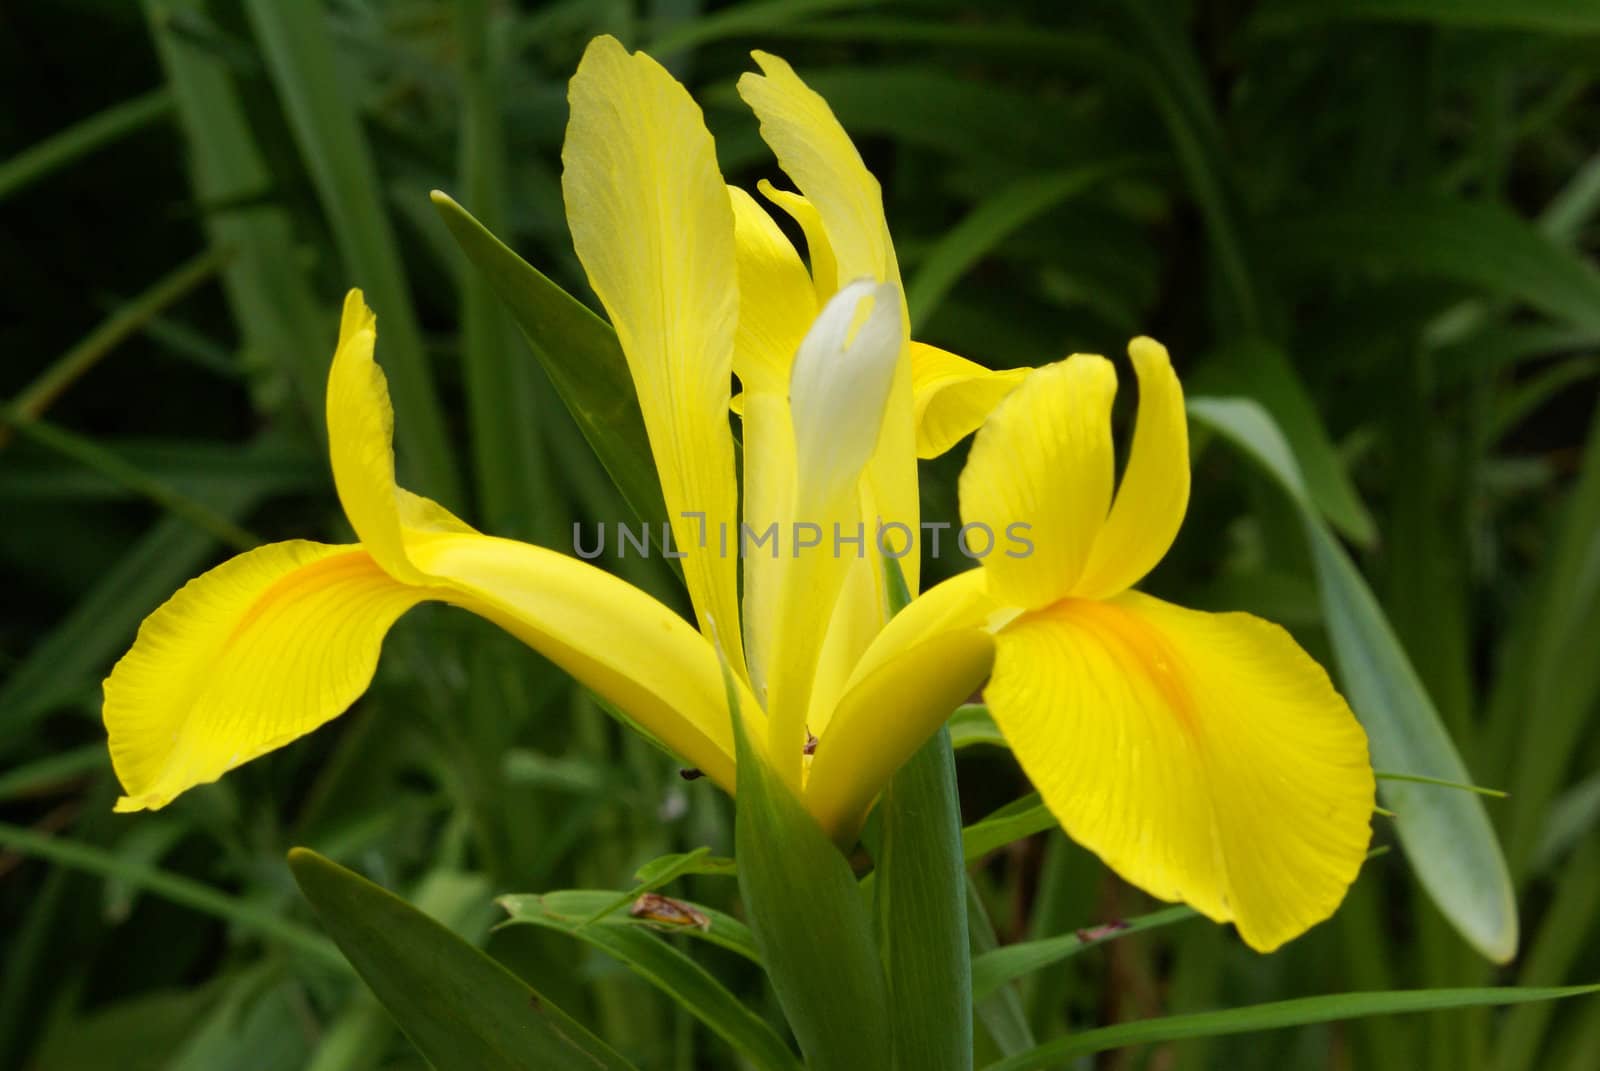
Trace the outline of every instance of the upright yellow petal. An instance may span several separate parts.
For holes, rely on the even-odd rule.
[[[1161,899],[1186,902],[1216,921],[1233,921],[1246,943],[1268,952],[1332,914],[1358,872],[1368,847],[1375,787],[1364,732],[1321,668],[1279,627],[1245,614],[1206,615],[1128,591],[1110,601],[1072,599],[1020,618],[999,633],[993,677],[985,693],[989,708],[1021,764],[1066,832],[1134,884]]]
[[[1107,521],[1097,536],[1073,595],[1086,598],[1107,598],[1137,583],[1159,562],[1173,543],[1186,510],[1190,481],[1186,412],[1182,390],[1165,348],[1150,338],[1135,338],[1128,346],[1139,382],[1138,416],[1128,462]]]
[[[879,441],[890,391],[898,369],[903,334],[902,305],[897,288],[862,279],[843,287],[820,313],[798,349],[790,381],[790,413],[794,436],[795,476],[792,517],[780,519],[784,544],[778,566],[779,592],[773,624],[772,661],[765,669],[772,755],[776,771],[798,790],[815,672],[841,590],[854,562],[875,551],[875,534],[861,514],[861,479]]]
[[[940,456],[977,429],[994,409],[1029,373],[1031,369],[992,370],[967,359],[930,345],[912,340],[909,351],[912,372],[918,456],[925,459]]]
[[[159,808],[190,787],[216,780],[226,771],[305,734],[344,711],[370,684],[384,635],[398,617],[428,594],[394,580],[362,548],[295,541],[264,546],[236,557],[189,583],[143,622],[136,641],[105,680],[103,713],[114,768],[126,794],[116,805],[119,811]]]
[[[406,558],[408,531],[472,531],[440,505],[397,487],[392,439],[394,417],[385,375],[375,360],[376,322],[359,289],[349,291],[345,301],[338,344],[330,370],[325,404],[332,467],[337,491],[346,516],[368,554],[391,576],[405,583],[423,583],[426,579]]]
[[[818,297],[825,300],[832,289],[862,278],[899,284],[900,274],[883,207],[881,188],[824,99],[808,87],[783,59],[758,51],[752,54],[764,74],[743,74],[737,90],[758,117],[762,135],[804,199],[780,193],[763,184],[762,191],[792,214],[806,231]],[[907,526],[913,534],[913,552],[902,562],[910,590],[918,590],[920,567],[920,538],[916,461],[916,426],[909,358],[903,352],[884,415],[879,445],[866,470],[865,483],[876,512],[874,519]]]
[[[617,332],[633,378],[683,564],[689,589],[703,633],[717,636],[742,676],[744,671],[734,555],[720,552],[724,531],[731,540],[737,530],[737,495],[728,411],[738,308],[738,289],[733,214],[700,109],[665,69],[643,53],[629,53],[613,38],[600,36],[590,43],[570,85],[571,114],[563,154],[563,191],[576,251]]]
[[[729,185],[728,191],[734,215],[739,305],[733,368],[744,391],[786,394],[794,357],[819,308],[806,267],[789,239],[763,207],[743,189]]]
[[[836,259],[822,219],[816,208],[801,194],[775,188],[768,180],[758,181],[758,189],[766,198],[785,212],[799,225],[806,239],[810,273],[816,304],[825,303],[837,290],[841,284]]]
[[[745,651],[751,685],[764,704],[766,693],[766,670],[776,624],[782,567],[778,532],[794,519],[795,465],[794,435],[789,406],[789,382],[795,354],[816,315],[817,304],[812,283],[798,253],[764,208],[740,188],[728,187],[734,213],[740,298],[734,369],[744,391],[734,406],[742,418],[744,475],[742,519],[754,543],[742,557],[744,584],[742,598]],[[778,525],[768,541],[763,537],[772,525]]]
[[[808,87],[783,59],[757,50],[751,54],[764,74],[746,73],[739,79],[738,92],[757,115],[762,136],[777,157],[780,165],[819,215],[836,264],[838,286],[858,278],[900,284],[899,271],[883,210],[881,189],[824,99]]]
[[[1035,371],[1000,404],[977,433],[958,486],[963,524],[988,526],[996,548],[982,560],[992,594],[1016,607],[1034,608],[1051,604],[1074,589],[1110,505],[1114,470],[1110,415],[1117,382],[1111,364],[1101,356],[1077,355]]]

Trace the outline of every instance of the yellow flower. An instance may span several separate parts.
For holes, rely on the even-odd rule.
[[[237,557],[192,582],[150,617],[106,683],[105,718],[125,811],[155,807],[338,716],[369,684],[385,632],[411,605],[435,599],[477,612],[542,652],[729,790],[737,774],[720,659],[729,661],[751,744],[836,840],[850,839],[892,773],[986,677],[994,717],[1063,827],[1126,877],[1159,897],[1185,900],[1267,950],[1331,913],[1355,874],[1366,847],[1374,788],[1362,732],[1319,668],[1280,629],[1244,615],[1198,615],[1128,591],[1171,544],[1187,501],[1188,459],[1182,396],[1164,350],[1145,339],[1131,347],[1143,397],[1131,458],[1114,505],[1109,409],[1116,378],[1104,359],[1079,356],[1029,375],[995,372],[912,340],[878,185],[829,109],[781,60],[760,53],[739,87],[797,192],[761,189],[806,235],[809,266],[756,198],[723,183],[699,108],[658,63],[602,37],[591,43],[574,78],[562,181],[575,248],[620,340],[636,389],[699,628],[615,577],[554,551],[484,535],[395,483],[388,394],[374,355],[375,321],[356,292],[348,298],[327,392],[330,451],[337,490],[359,544],[279,543]],[[947,449],[982,424],[960,486],[963,521],[992,540],[982,566],[930,590],[888,624],[880,539],[884,534],[916,591],[919,524],[916,460]],[[729,407],[741,416],[744,498],[736,479]]]

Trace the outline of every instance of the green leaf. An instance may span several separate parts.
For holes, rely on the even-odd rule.
[[[1232,442],[1267,471],[1299,506],[1318,579],[1327,625],[1346,694],[1366,729],[1375,765],[1465,785],[1473,781],[1428,695],[1365,580],[1311,506],[1304,479],[1282,434],[1264,409],[1246,399],[1191,398],[1189,415]],[[1384,804],[1397,813],[1396,828],[1410,863],[1432,899],[1452,924],[1478,951],[1495,962],[1505,962],[1516,953],[1519,923],[1509,871],[1480,797],[1411,782],[1383,781],[1380,790]]]
[[[1445,197],[1395,195],[1324,205],[1302,217],[1280,220],[1267,229],[1275,250],[1290,263],[1308,263],[1343,270],[1353,265],[1393,270],[1461,283],[1500,297],[1511,298],[1578,328],[1600,329],[1600,273],[1575,251],[1561,245],[1509,210],[1494,204]]]
[[[512,922],[539,926],[575,937],[617,959],[711,1029],[756,1068],[800,1071],[800,1065],[784,1039],[701,966],[649,930],[647,925],[631,925],[619,919],[604,918],[618,894],[606,893],[611,899],[587,916],[571,917],[546,909],[546,897],[507,897],[500,902],[512,913]],[[658,923],[656,927],[686,934],[695,934],[700,928],[692,923],[670,925]],[[707,914],[707,933],[717,925]],[[682,905],[704,914],[696,905]]]
[[[640,884],[625,892],[619,893],[614,900],[595,912],[587,921],[593,923],[635,901],[644,894],[658,889],[687,874],[720,873],[736,875],[736,863],[732,860],[712,859],[709,847],[703,846],[688,853],[673,854],[653,860],[643,865],[635,875]]]
[[[10,671],[0,693],[0,740],[19,740],[25,727],[56,706],[86,694],[96,685],[114,658],[131,643],[140,620],[213,559],[217,545],[210,534],[179,517],[168,517],[157,524],[96,580],[90,591],[75,604],[70,613],[32,648],[23,663]],[[240,480],[217,488],[214,495],[203,496],[200,501],[226,519],[236,519],[261,500],[265,490],[258,484]],[[262,437],[247,448],[247,457],[277,456],[282,450],[270,437]]]
[[[288,859],[296,881],[346,956],[411,1041],[437,1071],[568,1071],[573,1068],[626,1069],[633,1067],[570,1016],[546,1000],[511,972],[440,924],[378,886],[308,850],[294,848]]]
[[[1396,22],[1423,22],[1438,25],[1572,34],[1600,33],[1600,7],[1586,0],[1371,0],[1272,0],[1257,11],[1251,27],[1263,33],[1295,32],[1327,22],[1353,20]]]
[[[524,923],[555,928],[567,932],[586,926],[600,909],[614,901],[618,894],[610,890],[563,890],[539,894],[515,894],[501,897],[499,903],[511,916],[504,925]],[[675,932],[724,948],[759,966],[761,961],[753,936],[745,924],[731,916],[702,904],[685,902],[709,920],[709,927],[685,926],[673,928]],[[656,928],[661,925],[650,919],[628,915],[608,915],[598,925]]]
[[[958,750],[975,745],[984,745],[1008,748],[1008,744],[990,715],[987,707],[982,704],[963,704],[952,716],[947,723],[951,738],[952,747]]]
[[[737,744],[736,853],[740,889],[764,966],[811,1071],[851,1071],[892,1066],[886,982],[876,952],[871,919],[849,866],[834,844],[754,750],[746,736],[736,694],[730,683],[727,696]]]
[[[1140,160],[1097,161],[1059,172],[1025,176],[983,201],[933,245],[906,286],[906,299],[911,312],[913,334],[921,328],[962,275],[1011,234],[1058,205],[1137,165]]]
[[[48,177],[56,171],[169,115],[174,107],[170,90],[160,88],[122,102],[77,122],[27,149],[0,163],[0,200]]]
[[[0,823],[0,847],[126,883],[191,909],[212,916],[307,955],[325,965],[343,967],[343,961],[321,936],[265,907],[223,894],[201,883],[142,863],[132,861],[93,845]]]
[[[994,1063],[984,1071],[1024,1071],[1060,1067],[1081,1056],[1128,1047],[1186,1039],[1219,1036],[1370,1016],[1530,1003],[1600,993],[1600,984],[1552,988],[1470,988],[1351,993],[1303,998],[1224,1010],[1130,1022],[1082,1032],[1047,1044],[1019,1056]]]
[[[613,481],[641,520],[654,524],[666,519],[666,508],[652,459],[649,442],[627,364],[611,327],[503,244],[458,203],[436,190],[432,201],[464,253],[508,306],[530,346]]]
[[[564,535],[558,514],[562,495],[555,479],[541,403],[554,405],[554,397],[545,379],[526,358],[514,324],[483,273],[468,269],[461,278],[461,348],[477,501],[484,530],[549,546]],[[462,116],[458,154],[460,180],[468,198],[495,228],[505,220],[509,183],[500,87],[504,78],[503,51],[493,39],[496,23],[487,0],[464,0],[456,6],[456,26],[459,42]]]
[[[948,730],[942,728],[895,773],[874,811],[877,824],[873,905],[879,949],[886,979],[895,1067],[952,1071],[971,1067],[973,1042],[970,953],[966,909],[965,876],[955,764]],[[910,596],[897,561],[885,558],[890,614],[903,608]]]
[[[187,142],[194,199],[207,210],[204,221],[209,246],[234,250],[236,255],[223,273],[226,295],[247,350],[258,354],[288,380],[314,437],[323,438],[322,400],[335,324],[331,309],[313,295],[289,212],[276,202],[261,198],[275,183],[241,100],[227,59],[193,40],[192,27],[207,25],[202,0],[144,0],[145,11]]]
[[[1060,962],[1088,949],[1121,937],[1200,916],[1191,907],[1175,906],[1127,920],[1062,935],[998,947],[973,960],[973,999],[979,1001],[986,999],[1007,982]]]
[[[395,409],[394,436],[402,459],[415,467],[420,488],[449,508],[459,508],[463,500],[459,479],[397,241],[384,204],[383,190],[355,109],[344,92],[339,63],[321,3],[306,1],[250,0],[244,6],[336,242],[351,285],[361,287],[379,322],[379,357],[388,379]]]
[[[1312,502],[1341,532],[1362,546],[1374,545],[1378,532],[1303,381],[1281,348],[1260,339],[1236,339],[1223,348],[1201,374],[1201,383],[1207,393],[1236,393],[1250,396],[1269,412],[1288,441]]]
[[[967,863],[973,863],[989,853],[1015,841],[1055,827],[1058,823],[1037,793],[1030,794],[1002,807],[962,831],[963,855]]]

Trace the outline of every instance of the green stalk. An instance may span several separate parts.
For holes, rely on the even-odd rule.
[[[69,164],[120,140],[167,116],[174,105],[172,94],[165,88],[158,88],[81,120],[0,164],[0,201],[45,178]]]
[[[421,489],[448,507],[459,508],[463,496],[402,263],[399,246],[384,207],[382,188],[354,107],[341,92],[339,64],[321,6],[313,0],[251,0],[245,5],[265,60],[353,285],[362,287],[380,322],[380,357],[388,377],[396,412],[395,438],[403,458],[415,467]]]
[[[37,418],[78,379],[123,341],[143,328],[149,321],[217,273],[233,256],[226,249],[211,249],[192,258],[120,308],[53,363],[12,399],[11,405],[26,418]],[[9,438],[8,429],[0,428],[0,448]]]

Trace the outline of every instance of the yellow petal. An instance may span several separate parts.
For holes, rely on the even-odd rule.
[[[1115,372],[1102,356],[1077,355],[1035,371],[1000,404],[977,433],[958,486],[963,524],[986,526],[996,548],[982,560],[992,594],[1016,607],[1035,608],[1051,604],[1073,590],[1111,503],[1114,464],[1109,413],[1116,387]]]
[[[438,596],[488,618],[551,660],[584,685],[619,708],[683,758],[731,791],[734,787],[734,745],[720,661],[712,644],[672,610],[620,579],[561,553],[514,541],[472,534],[437,536],[412,548],[418,566],[447,586]],[[765,749],[766,729],[760,707],[742,684],[738,684],[741,708],[754,747]]]
[[[766,198],[785,212],[799,225],[806,239],[810,276],[816,305],[824,304],[837,290],[841,282],[836,261],[821,216],[805,197],[795,192],[777,189],[766,179],[758,181],[757,188]]]
[[[365,549],[384,570],[401,582],[420,583],[426,579],[406,558],[407,531],[472,531],[469,527],[435,503],[397,488],[392,440],[394,417],[385,375],[375,361],[376,323],[359,290],[350,290],[345,300],[339,341],[329,373],[326,406],[331,461],[337,492],[347,517]]]
[[[1135,338],[1128,347],[1140,385],[1137,422],[1127,465],[1106,523],[1100,530],[1073,595],[1086,598],[1107,598],[1137,583],[1160,561],[1170,547],[1180,527],[1187,506],[1190,478],[1186,414],[1183,393],[1165,348],[1150,338]]]
[[[786,544],[780,562],[779,592],[773,622],[772,657],[765,669],[772,755],[776,771],[798,790],[815,672],[841,590],[853,563],[876,553],[876,536],[861,513],[860,480],[879,440],[890,391],[898,369],[903,337],[902,304],[897,288],[862,279],[843,287],[821,312],[799,347],[789,387],[795,463],[794,514],[780,525]],[[810,526],[809,547],[800,544],[800,526]]]
[[[805,793],[805,804],[821,826],[838,841],[848,840],[858,829],[872,803],[897,770],[928,740],[959,705],[970,697],[989,673],[995,647],[992,635],[979,627],[939,634],[882,665],[842,698],[837,712],[816,746]]]
[[[881,189],[824,99],[804,84],[784,60],[758,50],[752,54],[764,74],[747,73],[740,78],[738,91],[758,117],[762,135],[803,197],[803,201],[762,186],[762,192],[793,214],[806,231],[818,295],[823,301],[838,287],[861,278],[900,284],[899,269],[884,212]],[[868,519],[906,525],[913,532],[913,551],[902,563],[910,590],[917,591],[920,567],[915,423],[910,361],[903,353],[883,419],[879,445],[866,471],[866,491],[876,512]]]
[[[635,384],[655,460],[693,603],[704,634],[716,634],[742,676],[744,669],[739,629],[735,555],[719,553],[722,533],[737,534],[737,495],[728,411],[739,298],[732,210],[700,109],[668,72],[643,53],[628,53],[614,38],[600,37],[591,42],[570,85],[571,114],[563,154],[563,192],[577,254],[617,333]]]
[[[117,810],[158,809],[180,793],[309,732],[344,711],[369,685],[384,635],[399,616],[422,600],[448,601],[486,617],[545,655],[726,788],[734,788],[734,751],[720,665],[713,647],[673,611],[609,574],[547,549],[474,534],[443,533],[410,542],[415,567],[436,579],[429,586],[398,583],[360,547],[293,542],[268,545],[233,559],[189,583],[146,620],[132,649],[119,661],[106,682],[104,714],[114,766],[126,793]],[[765,722],[754,700],[741,687],[741,703],[756,747],[765,747]]]
[[[728,190],[734,214],[738,273],[739,311],[733,368],[744,390],[786,394],[794,355],[815,318],[818,308],[810,279],[798,253],[767,211],[745,191],[731,185]]]
[[[842,687],[834,689],[843,696],[817,731],[819,739],[805,786],[806,807],[834,836],[847,839],[893,772],[926,741],[951,712],[980,686],[992,655],[991,630],[1014,614],[989,596],[983,569],[973,569],[932,587],[909,604],[874,636]]]
[[[159,808],[190,787],[216,780],[226,771],[293,740],[343,712],[369,685],[385,632],[401,614],[427,596],[425,591],[396,582],[361,548],[295,541],[264,546],[232,559],[186,585],[142,624],[136,641],[105,682],[104,716],[113,765],[126,794],[116,805],[119,811]]]
[[[1233,921],[1246,943],[1268,952],[1332,914],[1357,874],[1368,847],[1374,790],[1365,734],[1322,670],[1281,628],[1246,614],[1205,614],[1127,591],[1111,601],[1070,600],[1018,619],[998,634],[993,677],[985,693],[990,710],[1022,766],[1067,833],[1135,885],[1164,900],[1185,901],[1215,921]]]
[[[784,60],[758,50],[752,54],[763,74],[746,73],[739,79],[738,92],[759,118],[761,133],[785,171],[819,215],[834,257],[839,285],[863,277],[899,285],[899,271],[883,210],[881,189],[824,99],[804,84]]]
[[[959,356],[923,343],[911,341],[909,351],[912,370],[918,456],[925,459],[940,456],[981,425],[991,412],[1032,370],[1025,368],[995,371]]]

